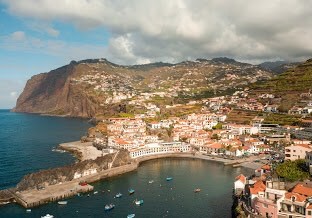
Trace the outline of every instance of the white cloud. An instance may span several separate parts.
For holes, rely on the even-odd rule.
[[[0,77],[0,108],[3,109],[9,109],[14,107],[18,96],[21,92],[25,84],[25,81],[8,79],[1,79]]]
[[[10,96],[14,98],[17,98],[17,93],[18,92],[14,91],[10,93]]]
[[[26,36],[24,32],[22,31],[15,31],[17,32],[13,32],[10,36],[10,38],[14,41],[24,41],[26,38]]]
[[[261,1],[239,0],[157,0],[135,0],[131,1],[125,0],[56,0],[52,1],[44,0],[1,0],[7,7],[8,12],[14,15],[29,18],[44,23],[55,21],[71,23],[81,29],[87,30],[94,27],[103,27],[109,30],[112,36],[108,49],[102,55],[122,63],[136,63],[142,61],[166,60],[179,61],[188,58],[226,56],[235,57],[242,60],[290,59],[294,60],[306,58],[312,54],[312,16],[311,12],[312,1],[308,0],[265,0]],[[46,26],[45,32],[55,36],[59,34],[52,26]]]
[[[31,22],[29,25],[30,28],[36,31],[41,33],[45,33],[53,37],[58,37],[60,33],[59,30],[58,30],[51,26],[52,25],[47,23],[41,22]]]

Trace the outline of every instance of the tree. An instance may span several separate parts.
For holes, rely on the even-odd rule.
[[[212,127],[212,129],[222,129],[222,125],[223,124],[219,123],[218,124]]]
[[[276,171],[279,176],[283,177],[287,180],[292,182],[295,181],[302,180],[306,179],[310,177],[310,175],[307,171],[305,163],[305,160],[301,159],[297,159],[299,160],[291,161],[287,161],[277,166]]]

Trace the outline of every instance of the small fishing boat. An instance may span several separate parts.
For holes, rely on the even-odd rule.
[[[54,216],[49,214],[44,215],[46,216],[41,216],[41,218],[54,218]]]
[[[116,206],[113,204],[107,204],[106,206],[105,204],[104,210],[107,211],[111,210]]]
[[[166,181],[170,181],[174,178],[171,177],[168,177],[167,176]]]
[[[134,218],[135,216],[135,214],[131,214],[127,215],[127,218]]]
[[[94,194],[98,194],[98,191],[95,191]]]
[[[130,195],[134,194],[135,190],[131,188],[131,189],[128,190],[129,194]]]
[[[145,202],[142,200],[135,200],[135,204],[137,205],[141,205]]]
[[[29,213],[31,212],[31,209],[26,209],[26,212]]]
[[[151,184],[155,181],[153,180],[151,180],[147,183]]]
[[[67,201],[58,201],[58,204],[61,205],[66,205],[67,203]]]
[[[118,193],[114,196],[117,198],[123,197],[122,196],[122,194],[121,193]]]
[[[195,190],[194,188],[194,193],[197,193],[201,191],[201,189],[197,188]]]

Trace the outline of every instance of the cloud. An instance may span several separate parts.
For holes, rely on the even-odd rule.
[[[58,37],[60,33],[60,31],[52,27],[51,24],[50,24],[43,22],[31,22],[28,26],[33,30],[34,30],[41,33],[45,33],[49,35],[50,36],[54,37]]]
[[[110,44],[103,55],[123,63],[133,63],[151,61],[177,61],[202,57],[228,56],[243,60],[265,60],[278,59],[295,60],[308,58],[312,53],[312,16],[311,12],[312,0],[300,0],[296,1],[290,0],[265,0],[261,1],[239,0],[234,1],[228,0],[143,0],[135,0],[131,1],[123,0],[56,0],[52,1],[42,0],[1,0],[7,7],[7,11],[13,15],[28,18],[41,22],[47,23],[55,21],[70,23],[85,31],[97,27],[102,27],[109,30],[111,34]],[[58,31],[50,27],[50,34],[57,36]]]
[[[11,40],[16,41],[24,41],[26,38],[26,36],[24,32],[22,31],[15,31],[17,32],[13,32],[10,36]]]
[[[14,107],[18,96],[21,92],[24,86],[25,82],[25,81],[9,79],[0,79],[0,108],[3,109],[9,109]]]
[[[10,93],[10,96],[14,98],[17,98],[17,93],[18,92],[14,91]]]

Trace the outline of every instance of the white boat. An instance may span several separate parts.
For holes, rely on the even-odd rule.
[[[31,212],[31,209],[26,209],[26,212],[29,213]]]
[[[135,204],[137,205],[141,205],[145,202],[142,200],[135,200]]]
[[[54,218],[54,216],[49,214],[44,215],[46,216],[41,216],[41,218]]]
[[[127,215],[127,218],[134,218],[135,216],[135,214],[131,214]]]
[[[151,180],[147,183],[151,184],[155,181],[153,180]]]
[[[66,205],[67,203],[67,201],[58,201],[58,204],[61,205]]]
[[[196,188],[195,190],[194,188],[194,193],[197,193],[201,191],[201,189],[200,188]]]
[[[95,191],[94,194],[98,194],[98,191]]]
[[[167,176],[166,181],[170,181],[174,179],[172,177],[168,177]]]
[[[122,194],[121,193],[118,193],[114,196],[117,198],[123,197],[122,196]]]
[[[111,203],[112,204],[109,204],[105,205],[104,209],[105,211],[109,211],[113,209],[115,206],[115,205]]]

